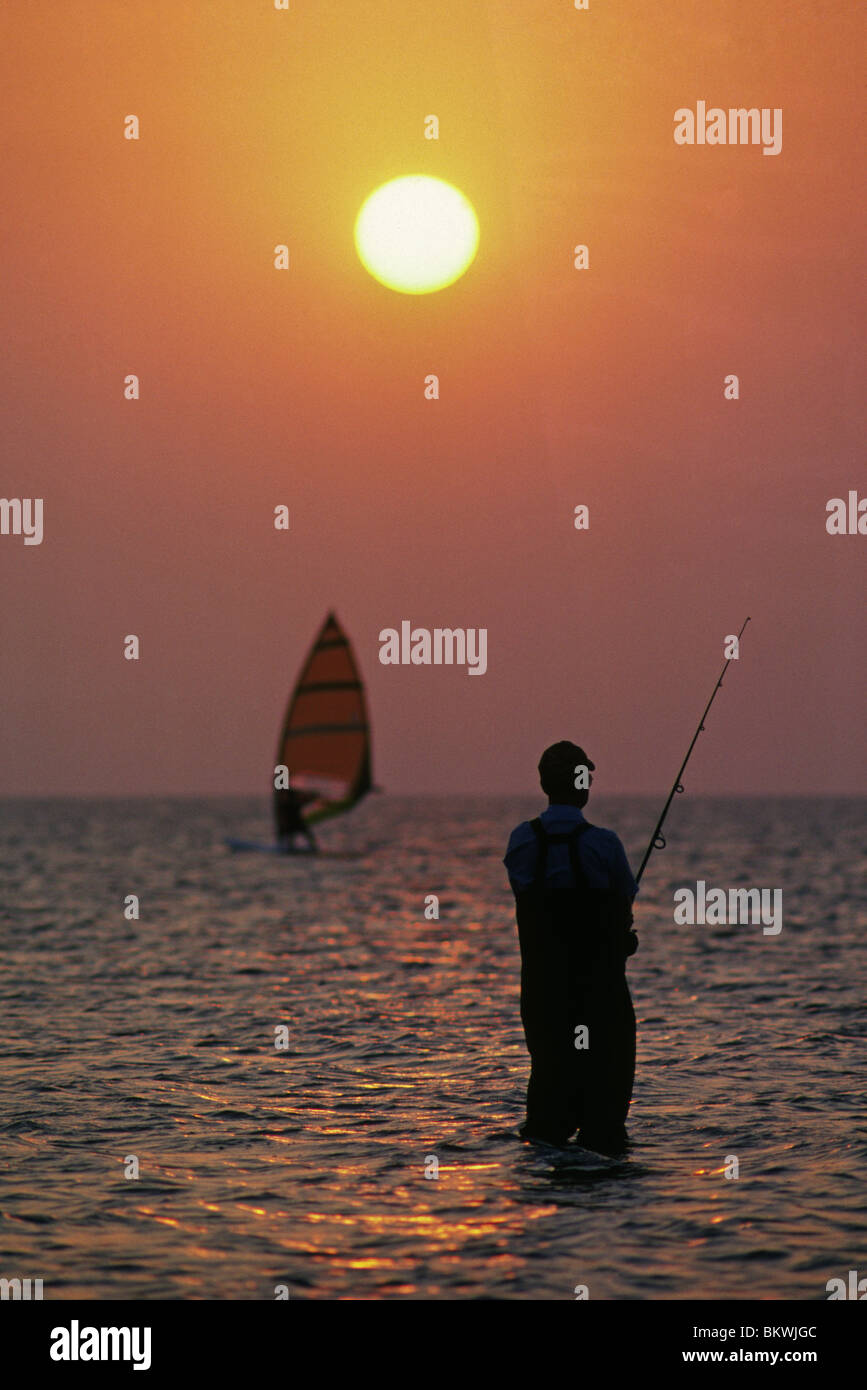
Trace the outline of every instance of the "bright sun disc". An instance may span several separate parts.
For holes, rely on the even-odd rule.
[[[422,294],[442,289],[457,280],[467,269],[475,257],[479,241],[479,224],[474,210],[465,196],[457,189],[443,180],[423,175],[412,175],[394,179],[374,191],[362,206],[355,223],[355,243],[360,259],[371,275],[389,288],[408,294]]]

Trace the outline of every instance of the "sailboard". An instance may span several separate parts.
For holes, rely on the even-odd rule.
[[[235,853],[252,853],[277,856],[283,859],[292,858],[309,858],[348,861],[363,860],[380,847],[379,842],[353,850],[318,850],[314,853],[310,848],[296,847],[288,850],[278,844],[272,844],[232,837],[227,837],[224,844]]]
[[[349,639],[333,613],[328,614],[312,646],[290,698],[277,746],[276,764],[288,768],[290,787],[303,794],[312,794],[303,818],[309,825],[352,809],[372,789],[370,728],[362,679]]]
[[[364,688],[357,660],[347,636],[334,613],[329,613],[315,639],[290,696],[277,744],[274,798],[275,825],[279,836],[279,805],[282,786],[276,785],[276,769],[286,767],[289,786],[299,799],[301,820],[309,826],[351,810],[372,788],[371,735]],[[281,845],[261,845],[251,841],[230,840],[226,843],[236,852],[284,853]]]

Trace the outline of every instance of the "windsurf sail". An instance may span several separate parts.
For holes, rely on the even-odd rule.
[[[303,819],[308,825],[349,810],[372,788],[370,731],[363,684],[352,648],[334,613],[329,613],[313,644],[291,696],[278,743],[276,764],[288,768],[289,784],[304,802]],[[279,793],[275,789],[275,821]]]

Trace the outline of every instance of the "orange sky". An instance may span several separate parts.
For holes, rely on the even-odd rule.
[[[505,791],[531,787],[540,748],[559,736],[580,739],[598,765],[598,791],[654,791],[670,782],[721,663],[723,636],[753,621],[691,769],[690,790],[712,792],[859,791],[865,786],[864,538],[826,534],[825,502],[866,484],[859,290],[864,232],[860,95],[865,22],[851,3],[594,0],[585,14],[563,0],[477,4],[293,0],[288,15],[261,0],[47,6],[7,0],[0,22],[6,128],[3,208],[3,496],[44,497],[45,541],[37,548],[0,535],[4,693],[0,770],[6,793],[266,792],[276,735],[293,676],[329,606],[347,627],[369,685],[377,780],[390,791]],[[482,224],[478,258],[464,279],[438,295],[401,296],[376,283],[357,262],[351,234],[359,204],[382,181],[413,171],[440,175],[468,194]],[[401,623],[488,628],[488,672],[380,666],[378,632]],[[696,103],[783,108],[783,153],[765,158],[757,147],[676,147],[673,112]],[[123,661],[124,634],[140,635],[142,660]],[[126,373],[141,376],[142,400],[122,399]],[[275,504],[290,506],[291,531],[273,531]],[[290,245],[291,270],[273,270],[273,246]],[[590,270],[573,270],[572,247],[590,245]],[[739,373],[741,400],[722,399],[727,372]],[[573,507],[590,506],[590,531],[573,530]],[[141,140],[122,139],[126,114],[140,116]],[[424,377],[439,375],[441,400],[424,400]],[[427,114],[439,115],[440,140],[422,138]]]

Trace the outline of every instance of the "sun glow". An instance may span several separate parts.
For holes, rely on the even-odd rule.
[[[462,276],[475,257],[479,242],[479,225],[474,209],[463,193],[443,180],[423,175],[411,175],[392,180],[374,191],[362,206],[355,223],[355,243],[361,261],[372,276],[391,289],[408,294],[424,294],[444,288]]]

